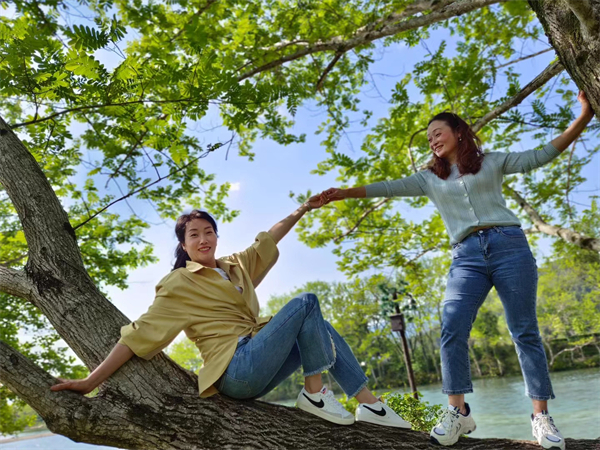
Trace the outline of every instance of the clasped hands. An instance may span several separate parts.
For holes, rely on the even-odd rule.
[[[309,198],[307,202],[312,209],[319,208],[333,201],[342,200],[346,198],[344,194],[344,189],[330,188],[326,190]]]

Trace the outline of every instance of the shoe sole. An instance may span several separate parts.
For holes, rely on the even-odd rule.
[[[375,421],[368,420],[362,419],[355,419],[356,422],[368,423],[383,426],[397,428],[404,429],[408,429],[408,430],[412,429],[412,425],[408,424],[406,426],[402,425],[397,425]]]
[[[459,439],[451,443],[445,444],[440,443],[435,437],[430,435],[430,443],[441,446],[451,446],[455,444]],[[475,431],[476,430],[476,426],[472,429],[465,433],[463,433],[464,435],[468,435]],[[549,450],[554,450],[552,449],[546,449]],[[458,437],[460,438],[462,434]],[[562,449],[558,449],[556,450],[560,450]]]
[[[330,415],[325,412],[306,406],[302,404],[297,404],[296,407],[306,412],[316,416],[330,422],[340,425],[352,425],[355,421],[353,416],[348,419],[339,418]]]

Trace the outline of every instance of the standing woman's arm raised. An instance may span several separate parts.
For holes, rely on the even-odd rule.
[[[580,115],[563,133],[552,141],[551,144],[560,152],[564,151],[574,140],[578,138],[589,122],[590,122],[594,115],[591,105],[584,92],[580,90],[577,99],[581,104],[582,107]]]

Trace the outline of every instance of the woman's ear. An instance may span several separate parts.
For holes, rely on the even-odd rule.
[[[183,250],[187,253],[187,248],[186,250],[185,245],[184,243],[180,243],[181,246]]]

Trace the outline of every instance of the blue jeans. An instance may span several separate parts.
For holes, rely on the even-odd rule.
[[[305,293],[287,303],[253,338],[247,337],[240,341],[233,358],[225,372],[215,385],[220,392],[232,398],[241,399],[257,398],[265,395],[287,378],[302,365],[304,377],[319,374],[327,369],[345,393],[350,397],[356,396],[366,385],[367,379],[348,345],[332,326],[323,319],[318,300],[314,294]]]
[[[452,248],[453,259],[448,279],[442,315],[441,349],[443,392],[450,395],[473,393],[471,380],[468,341],[471,329],[478,310],[492,287],[496,288],[504,308],[507,324],[517,352],[526,387],[526,395],[536,400],[546,400],[554,398],[545,352],[542,343],[536,316],[537,267],[523,230],[518,226],[497,226],[471,234]]]

